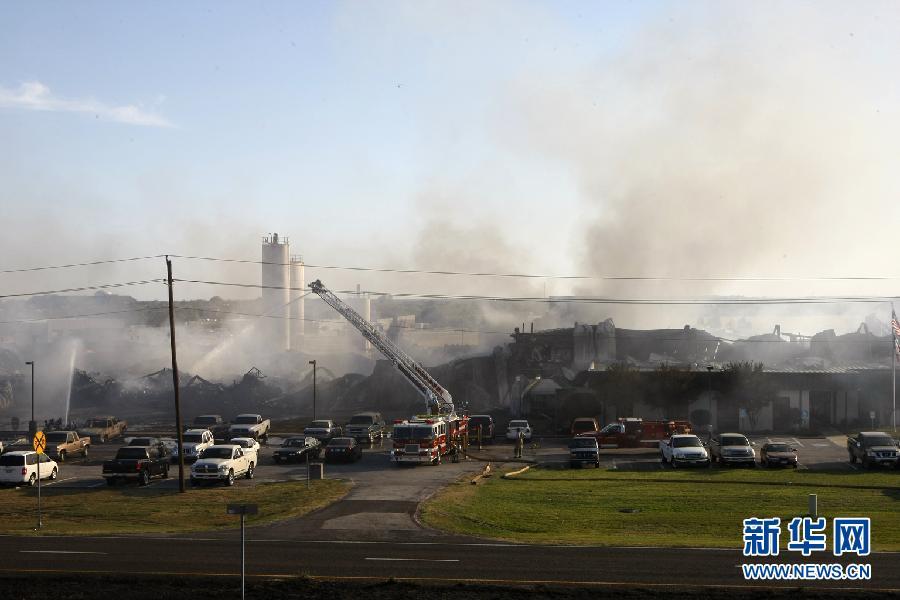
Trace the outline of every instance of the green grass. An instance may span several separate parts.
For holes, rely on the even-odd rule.
[[[248,525],[257,525],[299,516],[325,506],[343,497],[351,485],[337,480],[318,480],[312,482],[311,490],[307,490],[305,481],[268,483],[251,486],[188,488],[186,493],[153,487],[121,486],[113,488],[79,489],[48,487],[42,490],[43,534],[175,533],[233,528],[238,517],[226,514],[226,503],[256,503],[260,514],[246,517]],[[33,488],[18,489],[8,488],[0,491],[0,534],[17,534],[29,532],[35,527],[37,517],[37,490]]]
[[[458,533],[518,542],[613,545],[691,546],[741,548],[743,518],[781,516],[783,525],[782,544],[787,542],[786,520],[806,514],[808,494],[818,493],[819,515],[827,518],[865,516],[872,518],[872,543],[876,550],[900,550],[900,475],[894,472],[833,474],[802,471],[722,470],[635,472],[533,469],[513,479],[492,478],[475,487],[466,480],[452,485],[426,503],[421,510],[421,519],[432,527]],[[622,509],[639,509],[637,513],[622,513]]]

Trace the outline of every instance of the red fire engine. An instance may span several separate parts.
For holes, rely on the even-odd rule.
[[[689,421],[673,420],[669,421],[645,420],[641,418],[630,417],[618,419],[615,423],[608,424],[599,431],[581,434],[585,436],[595,437],[601,449],[622,448],[637,448],[642,447],[657,448],[659,440],[667,438],[674,434],[682,434],[691,433],[692,426]]]
[[[427,462],[439,465],[441,457],[457,450],[467,431],[468,417],[456,414],[451,394],[430,375],[425,368],[402,350],[380,331],[324,286],[320,280],[310,283],[310,289],[351,323],[375,347],[389,359],[426,400],[428,414],[416,416],[408,420],[394,422],[392,459],[398,464]]]

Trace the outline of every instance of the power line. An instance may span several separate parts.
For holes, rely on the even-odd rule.
[[[776,305],[809,304],[866,303],[880,303],[889,302],[897,298],[886,296],[779,297],[765,298],[668,299],[615,298],[609,297],[527,297],[431,294],[404,292],[363,291],[359,292],[375,296],[430,300],[474,300],[478,301],[565,304],[664,305]],[[310,288],[278,286],[267,286],[256,284],[202,280],[173,279],[177,282],[259,289],[273,289],[299,291],[306,291]],[[356,290],[337,290],[336,293],[356,295]]]
[[[30,272],[78,267],[92,266],[106,264],[130,262],[160,258],[165,255],[156,255],[152,256],[132,257],[128,258],[101,260],[88,262],[74,263],[59,265],[45,266],[0,270],[0,274],[6,274]]]
[[[332,270],[341,270],[365,272],[480,277],[521,278],[534,279],[577,280],[642,281],[661,281],[725,282],[734,281],[759,282],[774,281],[886,281],[899,280],[900,276],[808,276],[798,277],[780,276],[709,276],[703,277],[595,275],[561,275],[485,272],[466,272],[447,270],[401,269],[352,266],[322,265],[303,263],[305,268]],[[241,259],[235,259],[214,257],[178,255],[169,256],[182,259],[232,263],[283,266],[290,266],[295,263],[287,263]]]
[[[143,285],[152,283],[156,283],[166,281],[163,279],[154,279],[150,280],[144,280],[91,286],[34,292],[28,292],[0,295],[0,299],[35,296],[87,291],[110,289],[131,286]]]
[[[0,321],[0,324],[9,324],[30,323],[48,321],[63,320],[79,318],[86,318],[104,316],[160,310],[166,310],[166,307],[147,307],[114,311],[108,311],[71,315],[64,315],[37,317],[28,319],[20,319],[16,320]]]

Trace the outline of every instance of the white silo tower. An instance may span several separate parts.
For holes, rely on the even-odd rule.
[[[302,256],[291,256],[290,276],[291,286],[290,299],[290,312],[291,350],[301,350],[303,337],[305,333],[305,302],[304,297],[305,293],[305,267]]]
[[[287,237],[280,237],[276,232],[262,239],[262,255],[261,276],[263,311],[262,330],[266,332],[267,341],[276,349],[287,351],[290,347],[290,324],[291,276],[289,242]]]

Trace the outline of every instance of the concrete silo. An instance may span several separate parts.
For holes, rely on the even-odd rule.
[[[290,325],[291,275],[289,241],[284,237],[280,238],[276,232],[262,239],[262,256],[261,275],[263,314],[267,316],[262,318],[261,328],[265,333],[266,339],[276,350],[288,350],[290,346]]]
[[[304,291],[305,285],[305,266],[301,256],[292,256],[290,263],[290,286],[292,289],[290,293],[290,312],[291,350],[301,350],[303,337],[305,333],[305,301],[303,297],[307,292]]]

